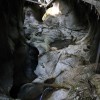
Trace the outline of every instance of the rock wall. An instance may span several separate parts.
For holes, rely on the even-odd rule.
[[[60,89],[54,91],[48,100],[52,100],[71,99],[69,100],[78,99],[82,99],[84,100],[88,98],[90,99],[99,98],[99,82],[93,81],[99,77],[93,72],[94,68],[94,65],[85,65],[90,63],[90,57],[92,53],[92,61],[95,61],[97,44],[99,43],[100,32],[99,28],[100,24],[100,21],[97,14],[95,14],[95,10],[94,6],[91,10],[91,5],[85,3],[81,1],[79,2],[68,0],[69,1],[64,0],[64,2],[61,0],[56,0],[53,4],[53,6],[47,9],[42,19],[44,23],[39,23],[35,18],[36,16],[41,17],[33,11],[29,14],[30,9],[26,10],[24,23],[26,39],[27,38],[27,42],[30,43],[38,48],[38,51],[35,47],[35,52],[28,51],[29,49],[25,43],[23,35],[23,8],[24,0],[14,0],[16,1],[1,0],[0,3],[0,41],[0,96],[1,100],[10,98],[8,96],[10,95],[15,98],[17,98],[17,93],[19,96],[19,98],[29,98],[34,99],[38,94],[35,90],[38,90],[39,94],[40,95],[43,90],[43,87],[40,83],[39,88],[36,84],[34,85],[34,82],[44,83],[47,79],[55,79],[53,83],[60,84],[59,86],[64,85],[64,87],[68,87],[67,90]],[[24,84],[33,80],[34,76],[30,66],[34,67],[33,65],[37,66],[36,73],[38,77],[33,81],[33,83],[27,84],[22,87],[19,93],[20,86]],[[37,59],[34,59],[37,63],[33,63],[33,58],[32,60],[29,54],[35,55]],[[94,84],[97,88],[97,93],[95,91],[92,87],[93,91],[88,91]],[[37,67],[38,59],[38,55],[40,51],[39,63]],[[30,95],[36,94],[32,98],[28,95],[32,94]],[[63,46],[60,48],[59,47],[59,45]],[[57,97],[58,94],[62,94]],[[93,94],[94,95],[90,95],[90,93]],[[36,15],[34,18],[35,13]],[[95,50],[95,55],[94,53]],[[26,60],[27,57],[27,62]]]
[[[98,44],[100,39],[100,35],[99,28],[100,21],[98,17],[96,9],[92,6],[92,10],[90,5],[79,0],[79,2],[75,0],[56,0],[53,4],[53,6],[47,9],[46,12],[42,18],[43,22],[44,23],[39,23],[34,17],[35,16],[31,16],[27,17],[27,15],[25,19],[26,32],[29,37],[27,41],[31,43],[36,46],[39,50],[40,51],[39,62],[37,67],[35,71],[38,77],[34,80],[33,80],[32,84],[37,83],[44,84],[42,83],[49,83],[48,87],[42,93],[41,97],[45,100],[63,100],[61,99],[68,100],[86,100],[90,100],[94,99],[98,100],[100,99],[99,94],[99,88],[98,81],[94,82],[94,80],[98,78],[100,75],[96,75],[96,73],[94,73],[96,64],[95,63],[96,56]],[[49,90],[46,91],[49,88],[49,85],[54,85],[53,90]],[[26,92],[22,92],[24,93],[19,96],[23,96],[27,94]],[[21,89],[24,91],[25,87]],[[50,84],[48,80],[51,80]],[[48,91],[52,92],[48,94]],[[58,86],[57,89],[54,87]],[[32,21],[31,20],[32,17],[33,17]],[[31,31],[27,30],[31,29]],[[93,85],[95,85],[95,89]],[[90,64],[93,63],[95,64]]]
[[[23,66],[22,64],[23,62],[22,63],[18,62],[18,59],[22,57],[23,61],[25,58],[25,54],[28,52],[24,49],[23,49],[20,54],[19,51],[22,48],[26,48],[26,46],[23,42],[23,40],[24,40],[22,35],[23,33],[23,28],[22,30],[23,24],[23,10],[24,0],[16,0],[12,1],[6,0],[1,0],[0,3],[0,93],[2,100],[3,100],[3,96],[5,95],[9,96],[10,93],[8,92],[10,91],[14,81],[14,72],[16,71],[12,70],[16,68],[14,67],[19,67],[19,68]],[[20,74],[20,69],[19,72]],[[5,98],[6,100],[6,97]]]

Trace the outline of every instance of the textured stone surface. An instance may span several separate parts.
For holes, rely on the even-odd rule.
[[[54,78],[56,78],[55,79],[54,83],[58,84],[63,85],[69,89],[55,89],[47,99],[48,100],[63,100],[61,99],[70,100],[100,100],[100,75],[95,74],[93,71],[94,71],[94,66],[96,65],[92,65],[89,61],[90,58],[89,53],[90,49],[87,44],[83,44],[75,45],[75,42],[83,38],[88,32],[88,28],[85,28],[87,27],[81,25],[77,18],[73,9],[61,0],[57,0],[57,1],[53,3],[53,6],[47,9],[42,19],[43,19],[43,23],[39,23],[35,18],[34,13],[31,8],[25,8],[25,17],[24,24],[25,34],[24,34],[28,40],[26,42],[31,43],[37,47],[40,53],[39,58],[39,63],[35,72],[38,77],[32,82],[39,82],[44,83],[47,79]],[[24,0],[16,0],[11,2],[7,0],[1,0],[0,3],[0,13],[1,11],[0,18],[0,99],[3,100],[13,100],[12,98],[8,97],[9,93],[10,90],[13,84],[13,70],[14,66],[13,59],[12,55],[14,54],[15,50],[17,51],[23,43],[23,39],[22,39],[21,35],[23,35],[22,24],[23,14],[22,16],[23,5],[22,5]],[[97,18],[95,22],[99,20],[100,8],[100,1],[98,0],[81,0],[84,5],[90,4],[89,6],[92,12],[93,10],[95,14]],[[30,92],[28,88],[25,89],[27,89],[26,93],[22,98],[26,97],[27,98],[28,91]],[[71,41],[70,43],[64,42],[69,39]],[[62,45],[62,48],[59,49],[57,45]],[[75,1],[80,5],[80,0]],[[20,64],[19,65],[15,65],[19,67],[22,65]],[[20,93],[25,93],[24,90]],[[21,58],[21,56],[19,56],[19,61]],[[69,0],[70,4],[72,2]],[[84,16],[81,17],[84,19]],[[100,25],[100,24],[96,24],[96,25]],[[99,29],[97,32],[99,33]],[[51,45],[53,42],[53,46]],[[23,52],[24,54],[24,49]],[[40,92],[41,93],[42,89]]]

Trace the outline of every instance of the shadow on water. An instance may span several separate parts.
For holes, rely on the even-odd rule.
[[[75,43],[71,40],[73,39],[68,39],[60,40],[62,39],[58,39],[56,40],[49,45],[52,47],[56,47],[57,49],[61,49],[67,47],[71,44],[73,44]]]

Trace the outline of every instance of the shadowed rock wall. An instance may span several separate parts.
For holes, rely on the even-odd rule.
[[[16,66],[14,65],[15,59],[15,52],[19,49],[16,49],[22,46],[20,45],[24,45],[22,39],[23,38],[22,33],[23,17],[23,8],[24,0],[0,0],[0,94],[6,94],[8,95],[12,85],[13,81],[13,68]]]

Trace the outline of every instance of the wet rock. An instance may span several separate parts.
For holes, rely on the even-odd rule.
[[[57,39],[59,40],[56,40],[50,44],[51,48],[54,47],[57,49],[55,50],[63,49],[61,48],[66,48],[68,45],[72,43],[72,40],[68,39],[70,40],[66,39],[63,39],[65,40]]]
[[[36,79],[36,75],[34,74],[34,70],[36,69],[38,62],[38,58],[39,52],[36,47],[35,47],[30,44],[26,45],[28,46],[24,45],[21,45],[18,49],[17,47],[15,52],[14,59],[14,63],[15,67],[14,65],[13,80],[13,85],[10,91],[10,95],[14,98],[17,98],[17,95],[19,91],[21,86],[26,83],[31,82],[35,77]]]
[[[58,90],[52,93],[51,97],[48,99],[46,100],[66,100],[66,98],[68,95],[68,91],[63,89],[59,90]]]
[[[37,29],[38,23],[38,22],[35,18],[33,14],[33,13],[32,9],[28,7],[29,8],[24,8],[25,12],[24,26],[25,36],[28,37],[29,37],[29,34],[30,36],[32,32],[38,32],[38,27]]]
[[[67,53],[62,54],[62,52],[61,54],[62,50],[56,50],[58,51],[53,51],[44,55],[41,57],[40,56],[39,63],[35,72],[38,76],[39,79],[46,80],[48,78],[55,77],[61,73],[62,71],[66,71],[71,69],[78,65],[84,64],[83,63],[84,61],[85,60],[80,57],[74,56],[76,55],[71,55]]]
[[[84,60],[88,62],[89,60],[89,51],[91,50],[88,49],[88,45],[69,45],[68,48],[66,48],[61,50],[62,54],[65,54],[66,53],[70,55],[74,55],[81,58],[81,56],[83,60],[86,59]],[[86,48],[87,51],[85,51]]]
[[[53,14],[52,14],[51,10],[52,8],[54,12],[55,11],[54,7],[49,8],[45,14],[44,13],[43,19],[45,18],[44,24],[45,24],[50,27],[53,27],[53,29],[57,27],[62,33],[65,37],[66,38],[71,38],[71,36],[74,36],[75,38],[78,37],[77,39],[79,40],[80,39],[87,33],[87,31],[84,26],[81,26],[81,25],[78,21],[74,13],[70,7],[65,5],[68,5],[64,3],[60,0],[56,1],[58,2],[55,2],[56,8],[60,10],[58,11],[62,13],[57,15]],[[59,6],[56,5],[59,4]],[[80,37],[78,36],[81,35]]]
[[[29,42],[30,42],[34,45],[39,49],[40,55],[41,55],[49,51],[50,49],[50,44],[52,44],[52,42],[56,42],[56,40],[64,40],[69,39],[75,42],[76,40],[80,40],[87,32],[87,31],[84,26],[81,26],[79,22],[78,22],[76,17],[74,13],[70,7],[66,4],[60,0],[59,0],[55,2],[54,1],[53,7],[50,8],[48,9],[47,10],[43,17],[44,18],[46,18],[44,22],[41,24],[37,22],[34,18],[34,14],[31,12],[33,11],[29,9],[31,8],[27,8],[26,10],[26,14],[24,15],[26,15],[25,19],[26,17],[24,24],[27,28],[28,27],[27,29],[24,30],[28,31],[28,28],[31,28],[29,30],[31,29],[31,32],[29,32]],[[57,9],[58,13],[54,13],[54,12],[53,13],[50,11],[52,10],[54,11],[56,11],[55,9]],[[28,12],[32,13],[29,15],[29,14],[27,15]],[[31,20],[30,16],[33,18],[31,22]],[[25,32],[26,35],[28,33],[26,32]],[[50,9],[52,9],[50,10],[49,9]]]
[[[18,95],[18,99],[19,98],[22,100],[35,100],[36,98],[37,97],[41,94],[43,90],[43,86],[40,84],[26,83],[28,84],[23,85],[20,90]]]
[[[88,32],[87,28],[83,25],[81,25],[81,23],[76,17],[75,13],[72,8],[62,1],[60,0],[56,0],[58,1],[54,2],[53,7],[52,7],[48,9],[47,10],[43,17],[42,29],[43,30],[38,33],[39,31],[34,31],[31,36],[31,38],[29,41],[39,49],[40,54],[39,59],[39,63],[35,72],[38,77],[34,80],[32,81],[34,82],[43,83],[48,79],[54,78],[56,80],[53,82],[62,85],[63,85],[69,88],[69,90],[62,90],[51,91],[53,92],[52,95],[48,96],[47,100],[63,100],[61,99],[68,100],[99,100],[98,97],[96,97],[97,94],[94,89],[91,81],[90,80],[91,78],[94,74],[94,66],[96,65],[91,65],[90,62],[89,63],[90,58],[89,54],[90,48],[87,46],[91,44],[83,44],[75,45],[75,42],[82,39]],[[97,84],[97,88],[99,87],[98,82],[97,82],[93,84]],[[67,40],[69,40],[71,41],[69,44]],[[86,65],[86,64],[90,64],[90,65]],[[54,11],[58,10],[57,11],[57,12]],[[40,24],[36,25],[39,26],[39,25]],[[32,26],[35,27],[35,25]],[[36,29],[38,30],[40,28]],[[94,81],[93,78],[92,81]],[[99,90],[100,89],[96,90],[99,91]]]

